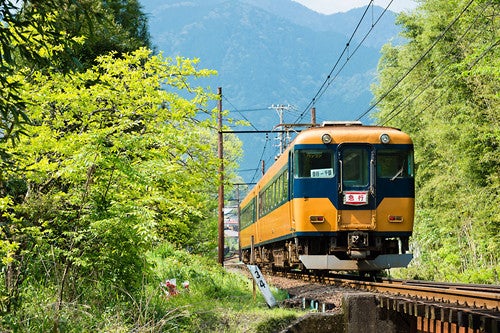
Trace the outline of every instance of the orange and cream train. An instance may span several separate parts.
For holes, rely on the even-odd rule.
[[[300,133],[241,202],[239,238],[243,261],[249,264],[252,254],[256,264],[281,269],[298,269],[371,272],[394,267],[406,267],[413,257],[408,251],[413,228],[415,191],[414,182],[413,143],[408,135],[395,128],[374,126],[364,126],[358,122],[326,122],[319,126],[305,130]]]

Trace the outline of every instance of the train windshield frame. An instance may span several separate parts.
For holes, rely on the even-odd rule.
[[[377,178],[388,178],[393,181],[397,178],[414,178],[414,159],[412,150],[404,149],[377,149]]]
[[[341,150],[342,170],[342,184],[344,188],[365,188],[370,186],[370,163],[371,149],[369,146],[361,145],[347,145]]]
[[[294,178],[333,178],[336,173],[335,155],[333,151],[328,149],[297,149],[294,153]]]

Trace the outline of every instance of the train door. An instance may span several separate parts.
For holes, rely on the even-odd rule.
[[[374,186],[375,182],[375,156],[373,146],[365,144],[341,144],[338,151],[339,163],[339,200],[338,205],[339,209],[338,220],[338,224],[339,230],[371,230],[375,228],[376,219],[375,198],[375,190]]]
[[[294,232],[296,227],[293,212],[294,212],[293,208],[294,204],[294,180],[293,182],[294,174],[294,159],[293,150],[289,150],[288,163],[288,180],[287,178],[288,186],[288,201],[289,203],[288,208],[289,206],[290,228],[293,233]]]

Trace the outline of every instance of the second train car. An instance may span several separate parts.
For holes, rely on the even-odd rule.
[[[239,238],[243,262],[248,263],[253,259],[258,265],[284,269],[297,269],[370,272],[390,268],[407,266],[412,258],[409,248],[409,239],[412,234],[414,215],[414,178],[413,145],[411,138],[403,132],[392,127],[365,126],[358,122],[326,122],[321,125],[300,132],[283,153],[242,201],[240,207],[240,225]]]

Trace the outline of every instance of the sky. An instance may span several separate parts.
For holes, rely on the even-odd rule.
[[[360,7],[364,7],[371,2],[369,0],[293,0],[315,11],[325,14],[331,14],[339,12],[344,12],[354,8]],[[416,2],[412,0],[393,0],[391,6],[390,4],[389,10],[396,12],[399,12],[412,9],[418,6]],[[381,7],[385,8],[390,1],[391,0],[374,0],[374,4]]]

